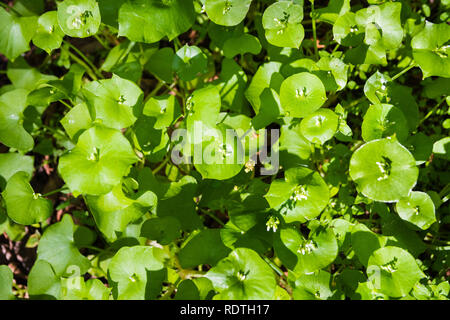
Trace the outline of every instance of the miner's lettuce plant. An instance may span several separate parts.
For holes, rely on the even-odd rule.
[[[450,119],[450,5],[448,1],[252,0],[17,0],[0,2],[0,245],[4,256],[0,257],[0,299],[244,299],[334,299],[449,299],[449,280],[450,220],[449,201]]]

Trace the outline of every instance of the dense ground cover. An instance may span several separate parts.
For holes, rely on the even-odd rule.
[[[0,2],[0,299],[445,299],[449,299],[450,198],[450,118],[450,2],[446,0],[389,1],[377,0],[284,1],[262,0],[18,0]]]

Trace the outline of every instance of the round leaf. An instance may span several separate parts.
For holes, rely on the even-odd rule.
[[[97,33],[99,27],[101,22],[100,10],[97,1],[93,0],[65,0],[58,4],[57,16],[59,24],[63,32],[68,36],[82,38],[89,37]]]
[[[408,124],[403,114],[403,112],[393,105],[383,104],[371,105],[364,116],[364,119],[361,127],[362,131],[362,138],[366,141],[389,137],[395,134],[399,141],[405,141],[408,134]]]
[[[233,26],[239,24],[245,17],[249,9],[252,0],[205,0],[205,10],[211,20],[215,23],[219,25],[229,26]]]
[[[435,213],[435,207],[432,199],[428,194],[423,192],[413,191],[407,197],[402,199],[396,203],[396,209],[399,215],[402,219],[407,221],[411,223],[424,230],[429,228],[436,220]]]
[[[339,122],[339,118],[332,110],[328,109],[321,109],[311,114],[310,114],[303,119],[300,124],[300,130],[303,136],[311,142],[314,143],[323,144],[332,138],[336,132],[338,128]]]
[[[61,45],[63,38],[64,34],[59,25],[56,11],[48,11],[39,17],[36,32],[32,39],[33,43],[38,47],[43,49],[50,54],[52,50],[58,49]]]

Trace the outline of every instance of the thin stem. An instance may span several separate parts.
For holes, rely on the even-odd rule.
[[[207,215],[217,222],[218,223],[223,227],[226,225],[218,218],[213,214],[210,212],[206,210],[201,210],[201,212],[205,213]]]
[[[151,91],[147,97],[146,96],[145,102],[147,101],[157,93],[164,85],[164,83],[163,82],[159,82],[155,88]]]
[[[152,170],[153,174],[159,173],[158,172],[162,169],[163,169],[165,165],[169,162],[170,158],[171,157],[166,157],[164,160],[159,166]]]
[[[400,72],[393,76],[391,79],[393,81],[402,75],[407,72],[411,69],[417,65],[413,62],[411,64]]]
[[[101,73],[93,63],[77,48],[70,43],[70,42],[64,40],[62,41],[66,44],[79,55],[94,72],[95,74],[101,78],[103,78],[103,76]]]
[[[314,50],[315,56],[317,60],[319,59],[318,46],[317,40],[316,23],[315,16],[314,1],[311,1],[311,11],[312,25],[314,44]]]
[[[71,110],[72,108],[73,107],[69,105],[69,104],[62,100],[57,100]]]
[[[90,77],[94,80],[98,80],[97,76],[95,74],[91,69],[84,61],[79,58],[74,54],[68,50],[67,51],[68,53],[71,59],[72,59],[77,63],[81,65],[86,71]]]
[[[264,261],[268,264],[269,264],[269,265],[280,277],[284,277],[285,276],[282,270],[277,266],[269,259],[267,257],[263,256]]]
[[[21,16],[21,14],[13,8],[6,4],[2,2],[0,2],[0,5],[6,9],[7,9],[19,16]]]
[[[446,97],[444,97],[429,111],[425,117],[420,120],[419,125],[419,126],[433,114],[446,99]]]
[[[94,34],[95,39],[106,49],[109,50],[109,46],[96,34]]]
[[[51,191],[41,196],[43,197],[47,197],[49,196],[63,191],[66,190],[68,191],[68,188],[64,186],[65,187],[62,187],[58,189]]]
[[[340,46],[339,42],[334,48],[332,52],[332,54],[334,54]]]

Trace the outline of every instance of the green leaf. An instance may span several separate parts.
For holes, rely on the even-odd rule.
[[[304,29],[301,23],[303,19],[303,7],[290,1],[282,1],[280,2],[276,2],[269,6],[264,12],[262,19],[262,23],[265,30],[265,35],[268,42],[273,45],[280,47],[284,47],[299,48],[304,36]]]
[[[368,141],[383,138],[395,135],[399,141],[404,142],[408,134],[408,125],[402,111],[393,105],[385,104],[377,104],[369,107],[368,111],[366,113],[361,127],[363,140]]]
[[[378,290],[387,295],[393,297],[402,297],[409,293],[415,283],[425,276],[418,266],[414,258],[405,250],[395,247],[385,247],[377,250],[370,256],[368,264],[367,272],[369,279]]]
[[[424,78],[432,76],[439,76],[447,78],[450,78],[450,47],[448,43],[450,39],[450,27],[447,23],[435,24],[427,21],[422,31],[415,35],[411,41],[411,46],[413,50],[413,55],[414,59],[422,70]]]
[[[402,219],[407,221],[411,223],[424,230],[429,228],[436,220],[435,211],[435,207],[433,202],[431,198],[428,194],[423,192],[413,191],[407,197],[402,199],[396,203],[396,209],[399,215]]]
[[[49,263],[57,276],[61,276],[69,274],[73,272],[73,268],[77,269],[78,274],[82,275],[87,272],[90,266],[89,260],[80,253],[75,245],[74,238],[75,226],[70,215],[64,215],[61,221],[51,225],[45,231],[40,240],[37,252],[38,256],[38,261],[45,261]]]
[[[262,48],[258,38],[252,35],[245,33],[236,37],[232,37],[225,41],[223,48],[223,52],[225,57],[231,59],[237,55],[243,55],[246,53],[250,53],[254,55],[259,54]]]
[[[414,157],[417,165],[423,164],[425,162],[429,159],[433,151],[433,143],[431,138],[419,131],[418,133],[408,138],[406,146],[411,153]]]
[[[89,112],[88,106],[84,103],[80,103],[73,107],[64,117],[61,121],[61,123],[67,133],[72,140],[76,141],[82,132],[87,129],[92,125],[93,121]]]
[[[415,160],[411,154],[407,149],[394,139],[390,138],[369,141],[353,153],[350,163],[350,177],[354,180],[357,185],[358,191],[370,199],[385,202],[394,202],[408,195],[416,183],[418,175],[418,168],[416,167]]]
[[[17,223],[25,225],[31,225],[45,220],[52,215],[52,205],[51,201],[44,198],[38,193],[35,193],[29,183],[30,177],[26,172],[20,171],[16,173],[9,179],[5,189],[2,194],[5,201],[8,215],[11,219]]]
[[[300,124],[300,130],[303,136],[308,140],[313,143],[323,144],[334,136],[338,128],[339,122],[339,118],[334,112],[329,109],[321,109],[311,114],[310,114],[303,119]]]
[[[133,41],[152,43],[156,42],[167,36],[171,40],[188,30],[194,22],[196,16],[192,0],[135,0],[126,2],[120,7],[119,14],[119,36],[124,36]]]
[[[72,277],[68,278],[61,278],[61,290],[62,300],[108,300],[110,293],[110,289],[105,286],[99,279],[90,279],[86,281],[81,277]]]
[[[207,57],[198,46],[193,46],[185,45],[177,51],[173,59],[172,68],[182,80],[186,81],[190,81],[194,79],[207,71]]]
[[[360,223],[355,225],[351,229],[351,244],[354,251],[358,259],[362,265],[367,266],[369,258],[374,251],[380,248],[385,246],[386,242],[386,238],[382,236],[376,234],[369,229],[366,225]]]
[[[332,277],[330,273],[322,270],[320,270],[316,273],[312,274],[304,274],[297,278],[295,282],[295,287],[293,291],[293,295],[294,299],[299,300],[326,300],[330,298],[333,294],[331,287],[331,282]]]
[[[207,229],[201,231],[192,238],[186,243],[183,246],[179,253],[179,260],[182,268],[189,269],[200,265],[207,264],[213,266],[217,264],[220,260],[224,258],[230,253],[230,249],[223,244],[221,238],[219,229]]]
[[[58,23],[57,11],[48,11],[39,17],[37,24],[37,28],[35,33],[32,39],[33,43],[38,47],[44,49],[49,55],[52,50],[58,49],[61,45],[64,35],[64,34]]]
[[[264,64],[259,67],[257,71],[254,75],[245,93],[245,96],[252,106],[255,112],[258,113],[261,105],[261,95],[266,88],[274,89],[278,94],[284,78],[280,73],[281,63],[277,62],[270,62]]]
[[[314,272],[327,266],[335,260],[338,252],[338,245],[333,231],[328,228],[320,227],[312,232],[307,240],[296,230],[292,228],[284,229],[280,229],[280,237],[278,241],[275,241],[274,246],[277,255],[285,265],[297,275]]]
[[[341,16],[347,12],[350,11],[350,0],[330,0],[327,7],[323,8],[316,9],[315,11],[318,15],[318,19],[326,22],[332,24],[334,24],[339,16]]]
[[[175,54],[172,48],[168,47],[164,47],[159,50],[152,55],[145,66],[146,71],[147,70],[157,77],[165,82],[169,83],[173,82],[172,65],[174,58]]]
[[[154,125],[154,129],[166,129],[171,126],[176,122],[181,115],[181,109],[179,104],[174,95],[163,95],[156,97],[151,97],[144,106],[143,113],[145,115],[152,118],[156,118],[156,121]]]
[[[31,17],[18,17],[11,14],[3,8],[0,8],[0,53],[4,54],[9,59],[13,61],[23,53],[30,49],[29,44],[36,30],[37,18],[33,16]]]
[[[328,203],[329,197],[328,187],[319,174],[307,168],[300,167],[290,169],[285,172],[286,180],[274,180],[271,185],[269,190],[264,197],[268,202],[271,208],[275,208],[283,217],[287,223],[298,221],[302,222],[313,219],[318,216]]]
[[[159,271],[164,268],[163,259],[163,254],[161,249],[154,247],[138,246],[132,247],[123,247],[115,254],[108,266],[108,273],[110,278],[113,282],[113,294],[116,299],[123,300],[143,300],[148,296],[152,277],[152,271]]]
[[[151,208],[156,207],[157,201],[156,195],[149,190],[136,199],[129,198],[124,194],[121,183],[112,189],[109,193],[99,196],[87,196],[86,200],[98,228],[109,242],[113,242],[123,234],[127,226],[141,217]]]
[[[30,298],[34,299],[49,300],[55,300],[60,298],[61,294],[61,288],[60,277],[56,275],[54,270],[51,264],[46,261],[42,260],[37,260],[33,266],[29,274],[28,279],[28,291]]]
[[[17,172],[22,171],[26,173],[30,177],[32,176],[34,168],[34,157],[22,155],[18,153],[0,153],[0,189],[4,189],[8,180]]]
[[[11,300],[15,299],[15,295],[14,297],[12,290],[13,280],[13,273],[9,267],[5,265],[0,265],[0,300]]]
[[[264,101],[259,110],[258,114],[252,119],[252,123],[255,130],[261,129],[267,126],[276,120],[280,115],[283,111],[281,107],[280,99],[276,91],[270,88],[266,88],[261,95],[261,101]]]
[[[67,35],[71,37],[84,38],[89,37],[97,33],[101,22],[101,17],[99,7],[97,1],[93,0],[65,0],[58,4],[57,15],[59,24],[63,32]]]
[[[291,76],[284,80],[280,89],[280,96],[282,107],[285,112],[286,116],[302,118],[310,114],[320,108],[327,99],[324,85],[318,77],[310,73],[302,72]]]
[[[127,139],[122,135],[120,131],[100,126],[95,126],[82,133],[78,140],[76,147],[60,158],[58,169],[64,180],[72,192],[79,194],[84,194],[99,195],[111,191],[113,187],[119,184],[122,178],[129,170],[130,165],[138,160],[132,149]]]
[[[168,245],[174,240],[181,236],[181,225],[178,219],[174,217],[170,216],[160,218],[158,217],[146,220],[142,226],[141,231],[141,236],[146,238],[150,240],[154,240],[162,245]]]
[[[228,257],[220,261],[216,266],[209,270],[206,276],[211,280],[215,289],[220,294],[214,298],[226,300],[255,300],[253,299],[263,300],[272,299],[275,293],[276,283],[274,274],[272,270],[257,253],[252,250],[244,248],[239,248],[231,252]]]
[[[27,106],[26,102],[28,91],[21,89],[15,89],[17,90],[10,91],[0,96],[0,141],[7,146],[18,149],[25,152],[30,151],[34,145],[33,137],[23,128],[24,115],[24,111]]]
[[[205,4],[205,10],[209,18],[215,23],[219,25],[230,26],[234,26],[239,24],[245,17],[248,11],[251,4],[252,0],[206,0],[204,6]]]
[[[100,119],[102,124],[111,128],[120,129],[131,126],[136,120],[142,106],[143,92],[136,84],[128,80],[123,79],[115,75],[111,79],[95,81],[87,83],[83,88],[83,93],[85,96],[92,115],[94,119]]]

